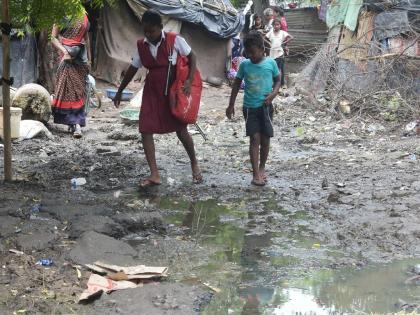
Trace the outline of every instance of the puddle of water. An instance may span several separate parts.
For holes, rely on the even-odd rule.
[[[345,254],[333,248],[328,248],[321,244],[320,240],[311,237],[307,232],[308,224],[301,226],[299,222],[304,221],[310,223],[311,217],[305,211],[288,212],[284,209],[276,209],[276,203],[271,201],[264,204],[242,200],[234,203],[221,203],[215,200],[209,200],[192,203],[188,201],[168,198],[163,198],[154,201],[157,206],[168,211],[167,220],[172,224],[188,228],[189,235],[205,248],[213,248],[208,259],[198,266],[193,267],[190,274],[183,275],[184,280],[190,279],[192,273],[199,283],[207,283],[222,290],[202,313],[206,315],[223,314],[253,315],[290,314],[318,314],[391,313],[396,311],[395,303],[400,299],[410,302],[420,301],[420,288],[403,283],[410,276],[407,271],[419,260],[398,261],[392,264],[371,266],[362,270],[352,269],[332,270],[321,267],[320,261],[331,262]],[[275,212],[282,213],[278,220],[285,220],[285,224],[295,225],[290,231],[267,232],[264,227],[264,222],[259,216]],[[317,268],[313,268],[312,262],[318,262]]]

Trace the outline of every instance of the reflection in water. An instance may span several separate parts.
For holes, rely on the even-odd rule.
[[[252,204],[254,211],[247,211],[245,200],[234,204],[221,204],[214,200],[209,200],[193,203],[186,201],[163,198],[157,203],[160,208],[172,210],[168,215],[168,219],[171,223],[189,228],[189,234],[202,246],[217,248],[211,259],[193,270],[203,282],[211,282],[223,290],[202,314],[264,315],[287,314],[349,314],[357,312],[374,313],[387,313],[395,311],[395,302],[400,298],[407,301],[415,301],[420,295],[420,289],[414,286],[408,286],[404,284],[409,267],[418,262],[414,260],[399,262],[386,266],[377,266],[362,270],[349,270],[334,271],[327,269],[313,270],[308,277],[290,278],[287,271],[305,268],[304,260],[319,260],[320,252],[311,250],[310,255],[300,256],[300,253],[308,252],[318,241],[302,234],[303,229],[296,229],[296,233],[265,232],[257,216],[274,210],[272,203],[269,209],[254,209],[259,205],[254,200]],[[299,219],[312,223],[303,213],[299,213]],[[294,219],[285,224],[296,224]]]

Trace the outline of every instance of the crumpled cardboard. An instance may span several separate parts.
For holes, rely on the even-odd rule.
[[[98,297],[104,292],[109,293],[116,290],[135,288],[143,286],[142,280],[152,279],[166,277],[168,271],[168,267],[151,267],[143,265],[125,267],[109,264],[102,262],[96,262],[93,264],[86,264],[85,266],[96,273],[92,273],[88,281],[87,286],[88,287],[81,295],[78,302],[84,302],[96,297]],[[95,274],[97,273],[101,274],[102,275]]]

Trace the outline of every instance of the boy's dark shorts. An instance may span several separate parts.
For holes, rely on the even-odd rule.
[[[243,107],[243,112],[246,123],[246,135],[251,136],[257,133],[260,133],[268,137],[273,137],[274,134],[272,121],[273,117],[273,105],[271,104],[268,106],[264,105],[257,108],[253,108]]]

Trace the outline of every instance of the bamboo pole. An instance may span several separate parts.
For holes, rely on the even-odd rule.
[[[3,71],[2,75],[5,80],[2,82],[3,102],[3,129],[4,151],[4,177],[5,181],[12,181],[12,163],[11,140],[11,124],[10,120],[11,116],[10,111],[10,85],[7,83],[10,79],[10,34],[2,33],[3,55]],[[2,22],[10,25],[9,8],[9,0],[2,0]]]

